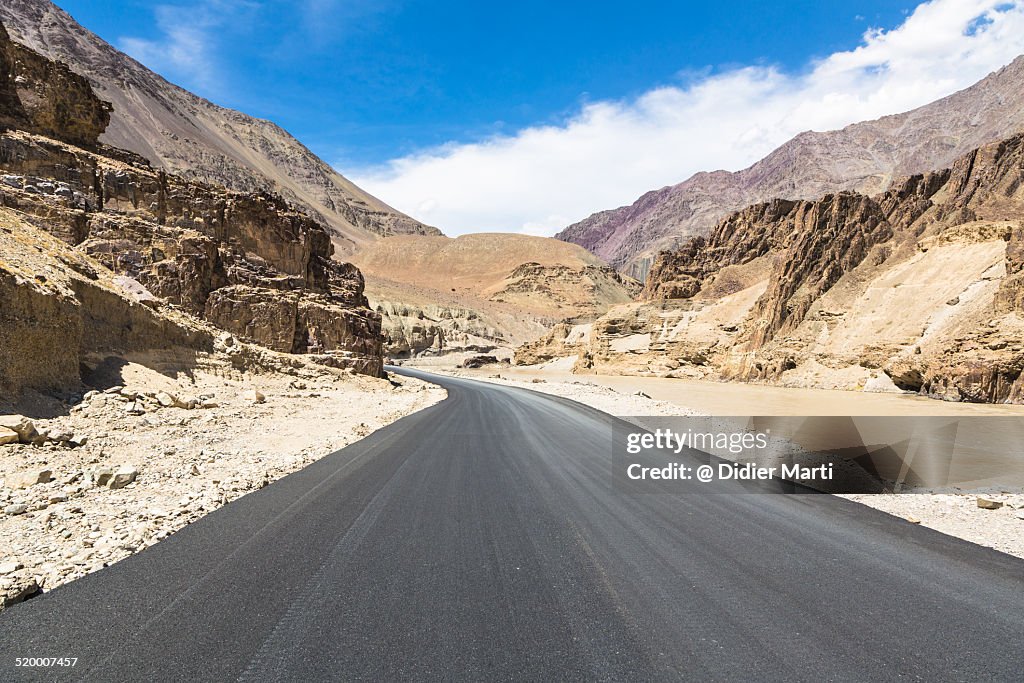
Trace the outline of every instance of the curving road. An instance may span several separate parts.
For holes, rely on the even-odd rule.
[[[0,680],[162,681],[493,680],[1020,681],[1024,668],[1024,562],[827,495],[630,494],[610,488],[611,416],[566,400],[518,389],[404,371],[443,384],[450,397],[212,514],[139,555],[0,614]],[[14,657],[79,657],[74,670],[14,668]]]

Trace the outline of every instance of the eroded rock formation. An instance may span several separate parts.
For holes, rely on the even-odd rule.
[[[66,64],[49,60],[10,39],[4,26],[0,23],[0,129],[15,128],[65,140],[84,147],[96,147],[99,137],[109,124],[111,105],[95,97],[87,80],[71,71]]]
[[[562,355],[578,355],[578,370],[769,381],[802,386],[907,390],[946,400],[986,402],[1024,401],[1024,344],[1024,135],[979,148],[961,157],[948,169],[904,178],[874,198],[851,192],[828,195],[817,201],[777,200],[749,207],[724,218],[707,237],[696,237],[678,249],[658,255],[643,290],[647,301],[615,307],[594,324],[586,344],[561,345]],[[544,355],[559,354],[557,344]]]
[[[64,242],[28,224],[14,211],[0,207],[0,388],[0,393],[16,394],[25,389],[45,391],[57,390],[78,384],[81,363],[92,353],[120,353],[181,347],[199,351],[211,349],[213,340],[212,331],[185,314],[170,310],[156,311],[119,286],[112,275],[99,263],[82,253],[68,248]]]
[[[0,92],[0,111],[14,112],[8,123],[19,128],[0,133],[0,205],[18,211],[24,220],[60,239],[68,249],[89,256],[112,273],[132,281],[150,297],[152,305],[171,307],[211,322],[225,330],[280,352],[326,354],[332,364],[377,376],[383,371],[379,315],[368,309],[361,272],[353,266],[332,260],[333,245],[326,227],[269,192],[239,193],[154,170],[142,157],[96,143],[107,111],[82,79],[0,36],[0,54],[15,55],[6,63],[17,74],[36,74],[30,78],[13,77]],[[36,76],[49,78],[51,85],[36,85]]]

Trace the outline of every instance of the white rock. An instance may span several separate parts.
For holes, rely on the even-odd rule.
[[[86,480],[97,486],[105,486],[111,479],[114,473],[112,469],[108,467],[95,467],[85,470],[84,475]]]
[[[11,444],[15,444],[20,442],[20,438],[17,432],[5,427],[0,427],[0,446]]]
[[[25,513],[27,510],[27,505],[23,504],[13,504],[8,506],[4,510],[6,514],[11,515],[19,515]]]
[[[91,549],[85,549],[69,558],[70,562],[77,565],[85,565],[93,556],[95,552]]]
[[[252,389],[253,390],[248,390],[243,393],[242,398],[247,401],[256,404],[265,403],[266,397],[262,393],[256,390]]]
[[[119,286],[137,302],[150,307],[155,307],[162,301],[150,292],[146,287],[136,280],[123,275],[113,278],[114,283]]]
[[[162,407],[174,407],[177,403],[177,398],[169,393],[160,390],[155,396],[156,399]]]
[[[180,408],[187,410],[191,410],[197,407],[200,402],[196,397],[190,396],[181,396],[176,399],[175,405]]]
[[[37,435],[37,431],[33,421],[21,415],[0,415],[0,427],[5,428],[18,434],[20,441],[25,443],[29,443],[33,441]]]
[[[47,438],[51,441],[59,443],[69,444],[74,437],[73,433],[67,430],[58,428],[50,431]]]
[[[0,564],[0,575],[5,575],[10,574],[24,567],[20,562],[10,561]]]
[[[37,484],[48,483],[52,477],[52,471],[48,469],[36,469],[16,473],[8,476],[6,479],[6,486],[17,489],[24,488],[28,488]]]
[[[107,485],[109,489],[120,489],[135,481],[138,475],[138,471],[131,465],[122,465],[113,474]]]

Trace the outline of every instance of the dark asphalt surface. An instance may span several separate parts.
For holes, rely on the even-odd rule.
[[[490,680],[1017,681],[1024,679],[1024,562],[827,495],[631,494],[610,486],[611,417],[570,401],[517,389],[438,377],[449,397],[220,510],[126,561],[0,613],[0,681],[41,680],[152,681]],[[14,668],[15,657],[79,657],[73,670]]]

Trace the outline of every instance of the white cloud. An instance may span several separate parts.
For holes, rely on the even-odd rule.
[[[800,131],[834,129],[858,121],[915,108],[970,85],[1024,52],[1024,3],[989,0],[933,0],[918,6],[899,27],[891,30],[869,29],[859,46],[808,65],[806,72],[795,76],[769,67],[748,67],[689,81],[690,85],[658,87],[633,100],[597,102],[585,106],[562,126],[539,126],[469,144],[455,143],[389,162],[386,166],[347,173],[356,183],[400,209],[453,235],[489,229],[549,234],[598,210],[630,203],[645,191],[681,181],[700,170],[745,168]]]
[[[119,48],[152,70],[193,89],[210,93],[222,86],[214,53],[219,41],[216,32],[230,22],[237,22],[239,11],[258,7],[252,0],[200,0],[186,4],[158,4],[153,10],[160,35],[156,40],[127,36],[116,41]]]

